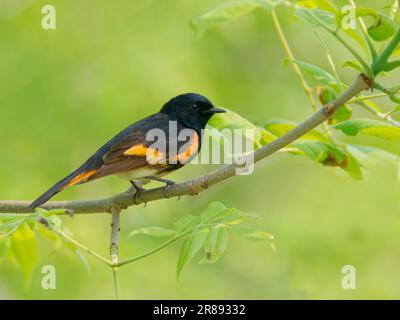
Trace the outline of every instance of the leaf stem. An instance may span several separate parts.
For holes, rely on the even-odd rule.
[[[79,248],[83,251],[92,256],[96,258],[101,261],[107,265],[112,267],[112,265],[111,261],[110,261],[99,254],[88,248],[69,236],[63,231],[57,228],[53,230],[67,240]]]
[[[371,55],[373,63],[375,61],[376,61],[378,55],[375,47],[371,41],[368,35],[367,27],[366,26],[363,19],[360,16],[358,19],[361,26],[361,30],[364,37],[367,43],[370,50]],[[355,10],[356,6],[354,0],[349,0],[349,2],[354,8]]]
[[[365,72],[368,77],[372,77],[373,75],[373,71],[364,59],[359,55],[357,51],[344,40],[337,32],[333,30],[322,21],[311,11],[306,11],[310,14],[309,15],[317,24],[318,25],[324,29],[334,37],[352,54],[358,61],[363,67]]]
[[[384,113],[379,112],[373,108],[369,106],[369,105],[362,101],[355,102],[362,107],[366,110],[373,114],[380,119],[387,122],[396,127],[400,127],[400,122],[397,121],[393,119],[390,115],[391,111]]]
[[[204,227],[210,227],[218,225],[224,225],[223,223],[217,222],[219,223],[215,223],[199,224],[194,226],[185,231],[175,235],[175,236],[163,243],[159,246],[142,254],[127,259],[120,262],[116,264],[117,268],[127,264],[144,258],[152,254],[157,252],[162,249],[168,246],[178,240],[186,236],[191,233],[194,229]]]
[[[144,258],[152,254],[157,252],[166,247],[185,236],[191,232],[192,232],[193,228],[190,229],[173,237],[159,246],[143,254],[129,258],[116,264],[116,266],[120,267],[127,264],[131,263]]]
[[[274,26],[276,30],[281,43],[287,56],[291,60],[295,60],[295,58],[284,33],[275,10],[274,8],[272,11],[272,18]],[[292,64],[294,70],[303,88],[309,102],[314,112],[318,109],[315,101],[313,98],[311,93],[312,91],[305,78],[300,68],[296,64]]]
[[[295,60],[295,57],[286,38],[275,9],[272,9],[272,18],[274,26],[276,30],[281,43],[287,56],[291,61]],[[304,91],[314,113],[317,109],[317,105],[311,93],[312,91],[303,74],[300,68],[297,64],[291,63],[292,66],[302,86]],[[326,135],[331,141],[333,140],[332,135],[326,122],[323,122],[322,127]]]
[[[373,99],[378,98],[382,98],[387,96],[387,94],[383,93],[377,93],[379,94],[375,94],[366,96],[361,96],[355,97],[351,99],[350,99],[348,103],[356,103],[360,101],[370,100]]]
[[[395,93],[391,92],[391,91],[380,84],[376,82],[374,82],[374,88],[386,94],[390,99],[391,100],[396,103],[400,103],[400,98],[397,97]]]
[[[324,47],[326,52],[327,58],[330,65],[332,71],[336,79],[337,84],[340,92],[342,92],[342,83],[340,79],[339,75],[336,68],[331,55],[329,51],[329,49],[327,45],[323,39],[317,29],[316,32],[317,36]]]
[[[383,69],[383,68],[387,62],[387,61],[400,42],[400,28],[399,28],[393,37],[384,50],[380,55],[372,66],[372,69],[375,75],[379,74]]]
[[[119,300],[120,298],[119,290],[118,279],[118,267],[113,266],[112,268],[113,274],[113,281],[115,293],[116,299]]]

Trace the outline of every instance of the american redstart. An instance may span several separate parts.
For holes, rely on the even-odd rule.
[[[201,147],[203,130],[213,114],[225,112],[225,110],[216,107],[205,97],[199,94],[187,93],[175,97],[168,101],[158,112],[132,124],[114,137],[104,145],[82,165],[69,175],[57,183],[32,203],[29,208],[35,208],[43,204],[56,194],[71,186],[84,183],[110,175],[118,174],[128,178],[136,189],[135,198],[142,189],[141,185],[152,180],[163,182],[167,185],[173,184],[173,182],[160,177],[183,166],[196,156]]]

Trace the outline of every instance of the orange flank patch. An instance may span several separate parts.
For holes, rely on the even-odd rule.
[[[197,133],[195,131],[192,137],[191,142],[191,143],[187,149],[181,152],[176,156],[176,160],[181,163],[183,164],[187,162],[191,157],[196,155],[198,151],[199,145],[199,138]]]
[[[73,178],[64,188],[64,189],[71,186],[75,185],[84,181],[93,175],[98,171],[95,170],[91,170],[82,173]]]

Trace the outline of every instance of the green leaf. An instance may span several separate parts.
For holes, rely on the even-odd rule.
[[[371,100],[367,99],[365,100],[364,101],[365,105],[366,104],[378,113],[378,114],[383,115],[385,114],[385,110],[381,107],[379,106],[374,102]],[[362,98],[360,97],[366,97],[361,95],[358,97]]]
[[[189,214],[183,216],[177,221],[175,223],[175,227],[178,233],[179,232],[185,231],[201,223],[201,218],[197,216],[194,216]]]
[[[62,221],[58,216],[54,215],[52,216],[47,217],[47,221],[51,224],[51,227],[57,229],[57,230],[61,230],[62,228]]]
[[[195,230],[188,238],[183,241],[180,253],[177,264],[177,275],[178,281],[183,268],[198,252],[202,248],[207,237],[209,232],[208,228],[202,226],[202,228]]]
[[[335,146],[331,144],[323,142],[307,140],[301,141],[300,140],[293,143],[294,146],[302,150],[306,156],[307,156],[312,160],[316,162],[322,163],[323,165],[332,166],[339,166],[339,167],[343,166],[346,158],[345,154],[339,149]]]
[[[389,114],[391,115],[392,114],[396,113],[400,111],[400,104],[397,105],[393,108],[391,109]]]
[[[4,240],[0,240],[0,266],[5,259],[9,250],[10,246],[10,242],[8,240],[10,239],[6,239]]]
[[[357,180],[362,179],[362,173],[360,165],[356,159],[349,153],[345,150],[340,149],[336,146],[332,144],[316,141],[303,141],[299,140],[292,144],[303,151],[305,155],[309,157],[313,161],[320,163],[325,166],[339,167],[347,172],[352,178]]]
[[[226,249],[228,244],[229,236],[228,230],[223,226],[217,226],[211,228],[207,238],[204,244],[204,248],[206,252],[206,256],[199,263],[215,263],[219,259]]]
[[[15,219],[17,220],[12,220],[5,223],[2,223],[0,226],[0,239],[3,238],[10,236],[24,221],[24,219]]]
[[[362,72],[363,70],[363,69],[357,62],[351,61],[347,61],[343,63],[342,67],[348,67],[353,69],[359,72]]]
[[[321,68],[309,63],[297,60],[288,60],[293,63],[298,65],[300,69],[310,76],[320,84],[324,84],[336,89],[337,91],[337,81],[333,75],[326,71]]]
[[[335,25],[336,27],[336,22],[335,15],[332,13],[324,10],[318,9],[312,9],[314,10],[300,8],[296,10],[296,15],[301,19],[311,24],[315,27],[318,27],[319,25],[317,21],[314,19],[316,18],[321,21],[328,25]]]
[[[301,0],[296,2],[297,7],[298,6],[302,6],[309,9],[321,9],[335,14],[338,12],[336,7],[331,1],[327,0]]]
[[[274,236],[271,234],[264,231],[262,231],[252,227],[234,227],[232,230],[236,232],[247,239],[257,241],[273,240]]]
[[[397,24],[389,17],[385,15],[381,14],[378,15],[380,16],[376,20],[375,24],[368,28],[368,33],[373,40],[378,41],[384,41],[392,37],[395,33],[397,29]]]
[[[351,136],[355,136],[361,134],[383,138],[388,139],[400,139],[400,128],[393,126],[386,122],[382,121],[366,119],[357,119],[355,120],[349,120],[338,124],[332,127],[338,130],[340,130],[345,134]]]
[[[332,117],[328,119],[328,123],[332,125],[337,123],[340,122],[350,119],[352,115],[352,111],[351,107],[347,105],[343,105]],[[327,86],[320,86],[318,87],[317,88],[317,94],[320,101],[323,105],[324,105],[332,101],[337,98],[338,95],[334,90]]]
[[[273,119],[266,121],[264,124],[265,129],[266,129],[273,134],[278,137],[284,134],[293,129],[298,125],[297,123],[286,120],[278,119]],[[323,134],[316,130],[311,130],[303,136],[300,138],[302,139],[317,140],[322,141],[326,141],[327,139]]]
[[[159,237],[164,237],[171,236],[176,234],[176,232],[175,230],[167,229],[159,227],[143,227],[145,228],[140,228],[132,231],[132,232],[129,233],[129,237],[131,237],[138,234],[142,234],[150,236]]]
[[[86,270],[89,274],[92,272],[90,265],[86,258],[81,252],[79,249],[74,250],[74,252],[79,259],[82,264]]]
[[[392,55],[395,56],[399,56],[400,54],[400,45],[398,45],[395,49]]]
[[[211,202],[201,216],[201,222],[204,223],[208,223],[216,221],[227,214],[223,213],[225,213],[227,209],[221,202]]]
[[[356,9],[356,16],[357,18],[369,16],[378,18],[377,17],[379,16],[378,12],[374,8],[360,7],[357,6]]]
[[[35,231],[46,239],[51,241],[52,242],[53,242],[55,248],[57,249],[61,248],[64,243],[63,239],[55,232],[51,230],[47,227],[42,224],[35,224],[34,228],[34,232]]]
[[[346,153],[347,158],[346,165],[344,168],[350,176],[351,177],[356,180],[361,180],[363,179],[363,175],[360,162],[349,152]],[[347,152],[347,148],[346,146],[346,150]]]
[[[226,217],[222,220],[222,223],[229,225],[234,225],[242,223],[246,218],[247,217],[240,212],[241,211],[236,210],[232,210],[232,212]]]
[[[15,230],[11,236],[11,247],[15,257],[17,261],[23,272],[25,288],[28,289],[31,283],[32,275],[39,258],[37,240],[34,232],[30,228],[27,223],[23,223],[17,230]]]
[[[364,40],[365,39],[361,36],[354,30],[350,28],[348,29],[342,29],[342,30],[345,34],[356,42],[365,52],[366,53],[368,53],[368,47]]]
[[[191,23],[197,34],[201,36],[208,29],[238,18],[244,15],[248,14],[254,10],[260,8],[270,9],[274,2],[266,0],[234,0],[226,1],[214,8],[210,10],[199,16],[192,19]]]
[[[60,215],[65,214],[71,211],[72,210],[66,209],[56,209],[48,210],[41,208],[36,208],[35,210],[36,212],[41,214],[45,216],[46,217],[48,217],[56,215]]]
[[[328,121],[328,122],[330,125],[334,125],[341,122],[348,120],[352,117],[352,112],[353,114],[352,108],[348,105],[346,104],[339,108],[339,109]]]
[[[26,217],[24,215],[15,213],[0,213],[0,222],[3,222],[11,220],[22,220]]]
[[[258,215],[251,213],[244,213],[234,208],[230,208],[228,213],[224,219],[222,219],[221,223],[229,225],[236,225],[242,223],[245,219],[250,218],[258,218]]]
[[[400,67],[400,60],[395,60],[397,61],[392,61],[387,63],[382,67],[382,71],[387,72],[389,72]]]
[[[364,166],[368,166],[371,164],[377,164],[386,166],[389,162],[396,165],[399,163],[399,156],[382,149],[361,145],[347,145],[346,147],[350,154],[355,158]]]
[[[225,108],[226,113],[220,114],[215,114],[208,122],[208,126],[216,129],[220,131],[225,129],[232,130],[242,130],[243,137],[245,137],[246,131],[244,130],[248,129],[254,132],[254,137],[253,141],[256,148],[261,147],[263,140],[267,140],[266,143],[267,143],[275,139],[275,137],[246,119],[234,112]]]

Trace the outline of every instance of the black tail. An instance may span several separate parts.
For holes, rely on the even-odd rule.
[[[80,168],[75,171],[63,179],[58,182],[47,191],[34,201],[30,204],[29,208],[34,209],[40,206],[45,203],[51,198],[58,193],[63,190],[74,177],[80,173]]]

